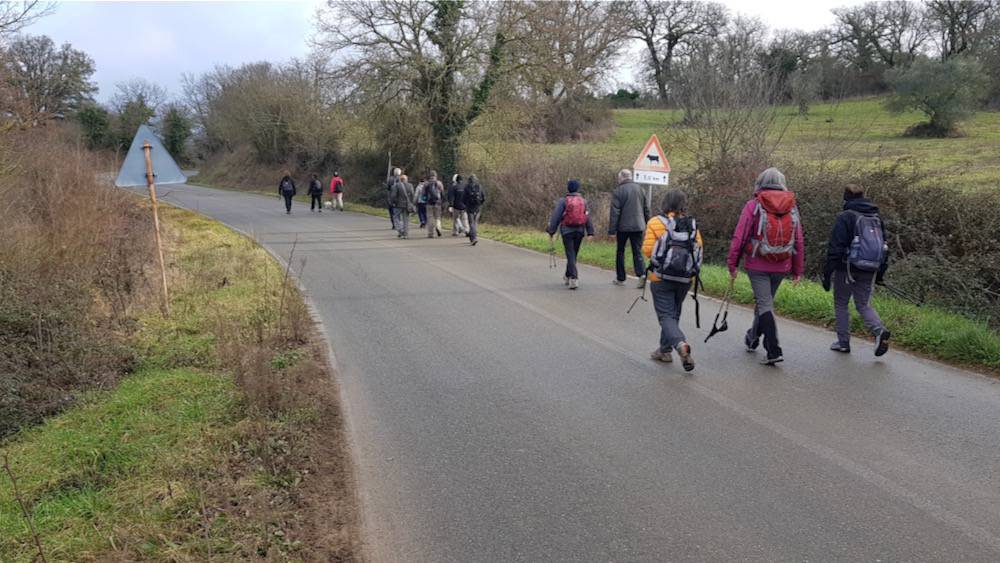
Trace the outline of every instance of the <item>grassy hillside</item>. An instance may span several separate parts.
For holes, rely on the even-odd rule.
[[[894,116],[883,109],[881,99],[874,98],[814,105],[808,115],[800,116],[792,106],[782,108],[780,116],[780,139],[776,136],[779,158],[793,161],[804,159],[808,161],[869,166],[881,159],[912,158],[934,175],[949,183],[956,183],[971,188],[993,187],[1000,183],[1000,159],[995,158],[1000,151],[1000,112],[982,112],[962,125],[965,137],[945,139],[908,138],[902,135],[907,127],[923,120],[923,114],[913,112]],[[554,156],[575,156],[588,163],[596,162],[610,170],[630,166],[650,134],[656,133],[664,144],[675,176],[682,176],[693,169],[693,159],[686,146],[684,129],[676,125],[681,117],[681,111],[636,109],[615,111],[617,128],[609,140],[601,143],[543,144],[497,145],[482,131],[472,131],[467,153],[478,162],[496,161],[502,154],[518,148]]]

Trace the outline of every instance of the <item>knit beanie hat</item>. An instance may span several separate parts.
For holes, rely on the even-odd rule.
[[[570,193],[575,193],[579,191],[581,186],[580,182],[577,180],[569,180],[567,186],[567,191]]]

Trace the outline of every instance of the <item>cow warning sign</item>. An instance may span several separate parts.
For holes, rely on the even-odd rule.
[[[654,133],[647,142],[633,165],[634,173],[634,180],[638,183],[652,185],[668,185],[670,166],[665,154],[656,135]]]

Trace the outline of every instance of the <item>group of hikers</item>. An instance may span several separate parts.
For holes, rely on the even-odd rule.
[[[686,193],[678,188],[667,192],[655,217],[650,210],[650,203],[628,169],[620,170],[611,200],[608,234],[616,238],[615,285],[622,286],[628,281],[624,253],[629,246],[639,290],[649,286],[660,327],[659,346],[650,354],[653,360],[670,363],[676,351],[685,371],[694,370],[691,344],[679,325],[683,302],[691,290],[697,300],[704,243],[695,218],[689,212]],[[788,190],[784,174],[773,166],[760,173],[755,182],[753,195],[744,205],[731,238],[727,258],[730,282],[724,303],[728,303],[741,264],[749,279],[754,298],[754,319],[744,336],[745,350],[754,353],[763,345],[762,364],[771,365],[784,361],[774,310],[775,295],[788,276],[796,287],[804,274],[804,241],[802,224],[794,193]],[[874,285],[881,282],[887,268],[888,248],[878,208],[866,197],[862,185],[845,185],[843,210],[838,214],[830,236],[822,288],[833,291],[837,339],[830,347],[832,351],[850,353],[849,303],[852,299],[866,327],[875,337],[875,357],[887,353],[890,334],[871,304]],[[475,175],[453,175],[447,189],[432,169],[414,186],[400,168],[393,168],[385,184],[387,206],[392,226],[401,240],[409,238],[410,214],[417,213],[421,230],[426,228],[427,238],[442,237],[442,216],[446,207],[453,220],[452,236],[466,235],[473,246],[478,242],[477,225],[487,195]],[[560,233],[567,259],[563,283],[572,291],[579,287],[577,257],[585,238],[592,240],[595,232],[589,206],[581,191],[579,180],[568,180],[567,193],[556,201],[546,231],[554,242],[555,233]],[[344,181],[336,171],[329,185],[330,207],[343,210]],[[287,171],[277,187],[289,214],[297,186]],[[310,210],[322,212],[323,185],[314,173],[309,183]]]
[[[417,213],[420,229],[427,228],[427,238],[442,237],[441,219],[446,205],[453,219],[452,236],[466,235],[474,247],[478,242],[477,227],[482,207],[486,200],[485,190],[474,174],[465,179],[459,174],[453,175],[447,189],[438,178],[436,171],[432,170],[414,188],[407,175],[398,168],[393,168],[386,182],[387,206],[393,229],[397,231],[398,238],[409,239],[410,214]]]
[[[297,186],[289,171],[285,171],[278,185],[278,192],[284,199],[286,214],[291,214],[292,202],[294,197],[297,193]],[[343,197],[345,184],[339,173],[334,171],[329,187],[329,205],[331,209],[344,210]],[[324,188],[317,174],[311,174],[307,193],[310,197],[310,211],[322,213],[323,205],[322,197]]]
[[[649,202],[629,170],[620,170],[611,201],[608,235],[616,237],[616,286],[626,284],[625,245],[631,246],[634,272],[639,279],[638,288],[645,289],[648,282],[660,328],[659,345],[650,355],[653,360],[670,363],[676,351],[685,371],[695,369],[691,346],[679,323],[684,299],[693,288],[696,300],[704,243],[695,218],[689,212],[686,193],[674,188],[665,195],[657,215],[651,216]],[[774,299],[782,282],[789,276],[796,287],[804,274],[804,242],[802,225],[794,193],[787,189],[785,176],[776,168],[767,168],[755,179],[753,196],[744,205],[731,238],[727,259],[730,282],[725,302],[729,300],[741,263],[749,278],[755,302],[753,323],[744,336],[745,350],[754,354],[762,344],[765,354],[760,363],[771,366],[784,360],[774,310]],[[888,246],[878,208],[865,195],[863,186],[845,185],[843,210],[838,215],[829,239],[823,281],[824,290],[833,291],[837,339],[829,348],[835,352],[850,353],[849,303],[852,299],[865,324],[875,338],[875,357],[887,353],[890,334],[871,304],[874,285],[881,282],[887,267]],[[587,202],[580,193],[580,181],[569,180],[566,195],[557,201],[546,231],[553,240],[557,230],[561,234],[567,262],[563,281],[571,290],[579,287],[577,257],[584,238],[593,239],[594,229]]]

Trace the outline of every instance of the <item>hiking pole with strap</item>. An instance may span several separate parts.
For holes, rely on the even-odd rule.
[[[639,297],[636,298],[628,309],[626,314],[630,314],[633,309],[640,300],[647,301],[645,297],[646,289],[648,283],[648,278],[649,274],[652,270],[652,264],[646,270],[645,274],[646,274],[643,278],[642,291]]]
[[[700,329],[700,304],[698,300],[698,292],[699,286],[703,287],[701,280],[700,275],[696,275],[693,283],[694,289],[692,296],[695,303],[695,307],[696,327]]]
[[[704,342],[707,343],[710,338],[716,334],[728,330],[728,322],[727,324],[728,311],[735,280],[731,278],[728,286],[724,294],[723,300],[720,304],[720,308],[715,317],[711,331],[705,338]],[[721,325],[718,323],[720,314],[722,315],[722,321]]]
[[[558,262],[556,253],[556,249],[554,241],[554,237],[550,236],[549,263],[550,269],[558,268]]]
[[[920,308],[924,303],[924,302],[905,292],[888,284],[883,283],[878,285],[880,285],[884,288],[891,294],[896,297],[910,302]]]

